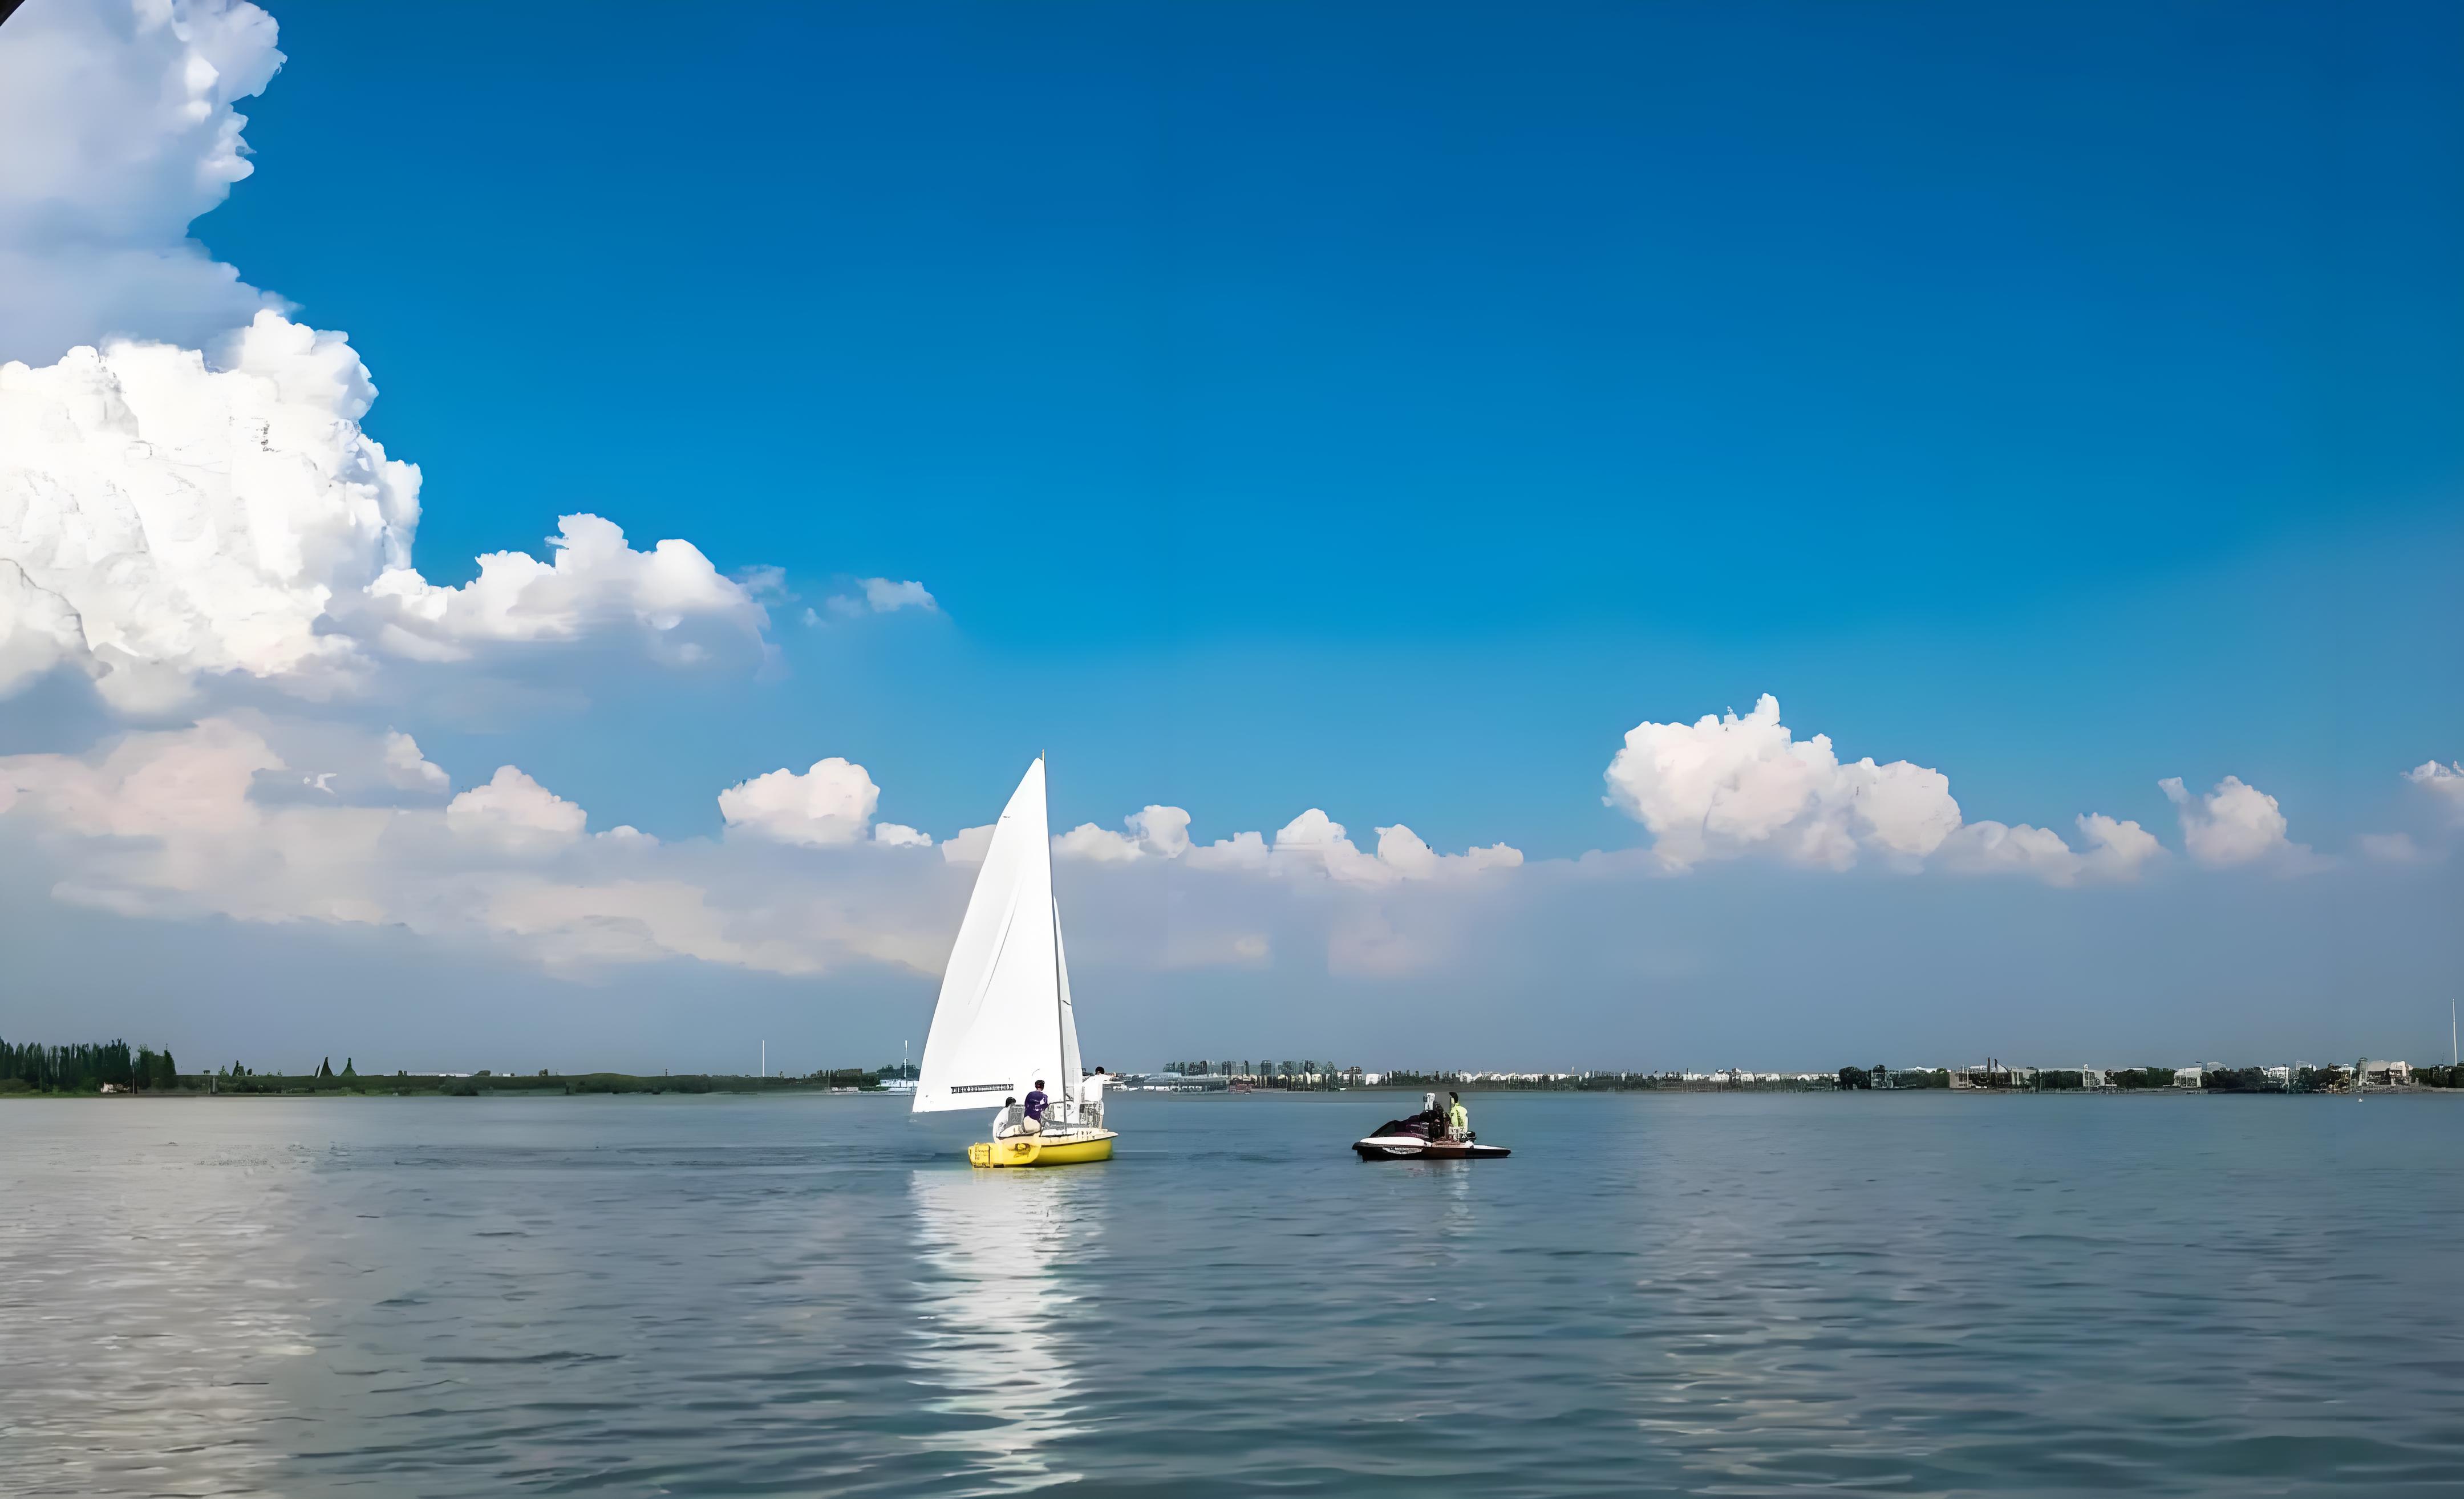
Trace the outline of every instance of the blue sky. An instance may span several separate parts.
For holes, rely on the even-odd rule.
[[[355,5],[282,10],[289,70],[248,112],[259,174],[196,231],[213,251],[353,337],[385,391],[370,428],[429,474],[425,557],[535,545],[561,509],[586,505],[643,536],[688,535],[722,564],[924,578],[952,616],[931,640],[891,619],[863,650],[782,632],[792,683],[665,731],[681,763],[726,774],[803,750],[895,756],[917,821],[961,818],[991,769],[1048,742],[1063,802],[1109,818],[1127,797],[1196,800],[1244,827],[1308,803],[1571,853],[1621,832],[1583,783],[1634,719],[1743,707],[1767,689],[1854,753],[1935,755],[1994,816],[2047,817],[2085,797],[2154,799],[2157,775],[2259,766],[2366,816],[2354,761],[2419,760],[2464,736],[2450,597],[2464,452],[2464,119],[2449,69],[2464,22],[2448,8],[2061,8],[1588,7],[1341,7],[1267,20],[1248,8],[741,7],[716,26],[645,7],[448,8],[417,29]],[[711,819],[701,775],[674,801],[576,746],[573,769],[662,828]],[[1025,719],[1014,743],[968,727]]]
[[[2464,755],[2464,12],[2448,6],[430,6],[414,25],[371,6],[293,0],[275,10],[286,66],[241,112],[255,170],[190,231],[309,327],[343,330],[381,391],[364,430],[424,473],[416,563],[433,584],[470,583],[483,552],[531,550],[575,510],[613,519],[637,546],[685,537],[725,574],[781,568],[762,669],[643,670],[598,649],[366,698],[233,696],[126,722],[170,732],[238,704],[297,771],[314,728],[405,729],[458,790],[511,763],[589,815],[693,849],[721,834],[717,788],[843,755],[880,783],[878,817],[944,837],[990,818],[1029,756],[1050,752],[1057,825],[1185,806],[1200,845],[1322,807],[1359,839],[1402,821],[1442,851],[1505,841],[1536,862],[1654,847],[1643,819],[1603,802],[1603,771],[1628,730],[1779,699],[1797,738],[1943,771],[1965,817],[2070,831],[2080,812],[2134,821],[2189,852],[2160,779],[2242,780],[2280,800],[2291,842],[2348,861],[2360,836],[2409,828],[2425,870],[2199,887],[1821,896],[1794,870],[1707,873],[1653,917],[1749,935],[1765,901],[1823,931],[1880,901],[1901,937],[1956,919],[2024,953],[2068,938],[2157,954],[2167,921],[2191,937],[2050,1045],[2134,1025],[2134,993],[2183,996],[2197,950],[2353,903],[2299,954],[2251,947],[2147,1043],[2187,1046],[2275,969],[2374,953],[2371,983],[2410,1011],[2452,981],[2464,952],[2410,919],[2457,889],[2442,828],[2404,771]],[[0,704],[0,754],[102,755],[125,717],[65,668]],[[1913,1045],[1960,988],[1955,969],[1898,977],[1880,959],[1841,984]],[[1625,957],[1556,958],[1581,937],[1525,924],[1496,940],[1547,984],[1616,990]],[[494,973],[560,1017],[593,981],[449,944],[426,962]],[[1153,982],[1175,1017],[1132,1032],[1164,1052],[1244,981],[1213,971]],[[280,928],[198,938],[328,973],[358,937]],[[825,601],[864,577],[920,581],[940,607],[841,620]],[[1297,1011],[1353,983],[1277,949],[1276,985]],[[1639,1062],[1656,1037],[1767,1045],[1693,1017],[1612,1031]],[[129,976],[178,970],[187,908],[145,932]],[[1733,978],[1737,995],[1822,982],[1819,955]],[[794,979],[694,978],[793,1016]],[[840,981],[916,1009],[930,983],[869,972]],[[2288,988],[2270,1003],[2286,1045],[2324,1025]],[[43,970],[74,989],[116,982],[63,946]],[[1695,1007],[1726,1003],[1705,958],[1680,985]],[[1573,999],[1550,1034],[1586,1032]]]

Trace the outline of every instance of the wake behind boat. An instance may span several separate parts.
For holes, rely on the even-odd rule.
[[[1478,1143],[1476,1132],[1458,1138],[1449,1137],[1444,1112],[1437,1107],[1435,1094],[1427,1094],[1421,1113],[1389,1121],[1353,1145],[1354,1150],[1365,1160],[1402,1159],[1456,1160],[1504,1158],[1511,1154],[1507,1148]]]
[[[996,1111],[993,1138],[968,1147],[972,1164],[995,1167],[1059,1165],[1110,1159],[1116,1134],[1104,1128],[1101,1093],[1084,1079],[1051,869],[1045,761],[1039,756],[1000,815],[947,966],[916,1081],[913,1113],[990,1107]],[[1040,1121],[1029,1121],[1015,1105],[1042,1086],[1050,1097]]]

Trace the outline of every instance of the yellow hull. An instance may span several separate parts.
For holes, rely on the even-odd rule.
[[[1112,1155],[1113,1132],[1104,1131],[1086,1136],[1048,1140],[1037,1135],[1013,1136],[995,1141],[972,1143],[967,1149],[970,1164],[979,1167],[1053,1166],[1109,1160]]]

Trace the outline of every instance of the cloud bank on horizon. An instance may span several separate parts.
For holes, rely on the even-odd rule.
[[[725,575],[689,540],[636,548],[615,521],[581,510],[563,517],[545,555],[490,553],[461,586],[433,584],[414,563],[422,475],[363,430],[378,387],[343,334],[307,327],[186,235],[250,170],[236,103],[264,88],[283,62],[271,17],[244,2],[85,4],[32,0],[0,53],[0,699],[66,673],[134,728],[77,750],[0,758],[0,809],[56,871],[55,896],[125,915],[394,927],[502,951],[558,971],[677,959],[793,976],[868,964],[935,974],[988,827],[928,830],[877,818],[885,792],[869,768],[833,755],[714,790],[721,835],[666,843],[621,825],[591,832],[588,811],[511,764],[458,793],[397,721],[389,681],[407,669],[485,675],[521,653],[596,644],[681,672],[714,669],[766,641],[776,569]],[[1834,875],[2018,876],[2057,887],[2145,883],[2178,862],[2154,830],[2089,809],[2063,831],[1967,817],[1945,772],[1905,760],[1842,759],[1825,734],[1799,739],[1769,694],[1748,712],[1637,723],[1604,767],[1605,800],[1648,835],[1647,849],[1532,862],[1505,841],[1445,853],[1398,822],[1364,847],[1322,808],[1200,841],[1191,810],[1164,804],[1058,832],[1051,846],[1094,895],[1083,958],[1157,969],[1257,966],[1298,932],[1338,975],[1378,979],[1428,971],[1518,905],[1517,881],[1671,878],[1715,864],[1764,861]],[[2230,775],[2203,794],[2168,778],[2185,878],[2238,870],[2298,875],[2339,864],[2299,843],[2277,798]],[[2464,825],[2464,766],[2430,761],[2409,773],[2436,830],[2363,839],[2360,854],[2389,863],[2443,858]],[[824,603],[832,617],[939,613],[922,582],[864,576]],[[1135,915],[1163,887],[1199,893],[1159,925]]]

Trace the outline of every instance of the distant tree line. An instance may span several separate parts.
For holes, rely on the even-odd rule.
[[[543,1068],[535,1074],[495,1074],[486,1069],[464,1077],[430,1074],[363,1075],[349,1055],[338,1070],[326,1056],[311,1070],[297,1073],[264,1072],[235,1061],[209,1073],[181,1074],[170,1051],[119,1042],[70,1045],[12,1044],[0,1039],[0,1092],[94,1094],[106,1089],[152,1092],[181,1091],[247,1094],[309,1094],[357,1092],[420,1093],[473,1096],[493,1092],[580,1093],[807,1091],[832,1088],[877,1089],[880,1074],[861,1068],[825,1069],[801,1076],[748,1076],[724,1074],[636,1075],[606,1072],[558,1075]]]
[[[860,1069],[822,1069],[803,1076],[706,1074],[627,1074],[608,1072],[560,1074],[544,1069],[531,1074],[497,1073],[486,1069],[466,1076],[399,1072],[390,1075],[358,1074],[349,1058],[339,1072],[326,1060],[311,1074],[265,1074],[237,1064],[215,1073],[209,1082],[213,1091],[245,1094],[388,1093],[474,1097],[495,1094],[598,1094],[812,1091],[829,1088],[876,1089],[878,1076]]]
[[[126,1041],[52,1046],[40,1044],[11,1044],[0,1039],[0,1091],[66,1093],[97,1093],[106,1086],[134,1091],[170,1091],[180,1086],[175,1063],[169,1051],[142,1047],[132,1048]]]

